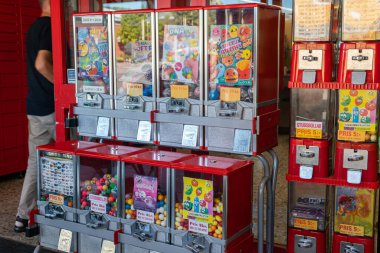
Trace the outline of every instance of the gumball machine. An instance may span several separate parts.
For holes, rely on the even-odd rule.
[[[120,240],[123,244],[123,253],[133,252],[137,253],[150,252],[146,250],[155,250],[161,243],[170,244],[171,201],[170,189],[171,185],[171,175],[170,168],[172,163],[177,162],[194,157],[193,155],[154,150],[150,150],[139,154],[123,157],[122,174],[122,180],[124,183],[122,190],[122,217],[121,221],[123,229],[123,233]]]
[[[281,70],[279,65],[280,17],[280,10],[271,6],[256,4],[227,5],[205,7],[205,51],[207,55],[205,65],[206,84],[205,105],[205,115],[208,119],[205,129],[205,149],[215,151],[249,154],[259,154],[277,145],[277,129],[279,117],[278,100],[279,74]]]
[[[298,183],[292,182],[289,186],[289,203],[288,226],[288,253],[320,253],[327,252],[328,238],[329,205],[328,201],[329,197],[328,186],[308,183]]]
[[[199,8],[190,7],[185,9],[169,9],[157,10],[156,15],[156,28],[157,44],[156,57],[159,62],[157,65],[157,108],[159,112],[154,116],[157,123],[157,143],[162,145],[193,148],[198,148],[203,146],[203,129],[200,124],[200,119],[203,115],[203,88],[203,33],[202,29],[203,19],[203,11]]]
[[[370,253],[374,253],[374,238],[375,200],[376,192],[372,189],[341,187],[336,187],[336,195],[334,211],[334,224],[333,247],[333,253],[347,252]]]
[[[115,78],[115,109],[119,112],[115,118],[116,136],[119,140],[153,143],[154,139],[154,125],[151,124],[150,117],[152,111],[155,110],[155,88],[156,76],[154,51],[155,53],[155,37],[154,12],[141,11],[137,10],[135,11],[129,11],[117,12],[113,14],[113,31]]]
[[[85,136],[95,136],[105,138],[111,138],[113,135],[113,121],[106,113],[102,113],[102,110],[108,110],[113,109],[113,102],[112,98],[113,92],[113,75],[112,71],[113,67],[111,43],[112,36],[111,25],[111,15],[106,13],[90,14],[81,13],[73,15],[74,29],[74,39],[76,78],[76,90],[77,106],[74,111],[78,118],[78,130],[80,135]]]
[[[210,252],[220,253],[225,252],[250,252],[253,248],[253,236],[251,227],[252,213],[252,162],[234,159],[210,156],[198,156],[172,165],[172,208],[171,212],[172,244],[186,249],[190,252],[197,252],[201,253]]]
[[[105,146],[84,150],[77,151],[78,161],[78,166],[77,170],[78,176],[78,222],[89,229],[79,232],[78,239],[78,251],[91,253],[98,252],[103,248],[106,248],[113,244],[114,252],[120,252],[120,245],[115,245],[114,244],[114,231],[121,230],[120,219],[121,202],[119,196],[121,168],[120,156],[125,155],[131,155],[145,151],[145,149],[123,146],[107,145]]]
[[[85,142],[81,141],[71,141],[67,142],[57,143],[37,147],[38,181],[38,202],[39,220],[40,244],[44,247],[57,250],[59,249],[59,240],[62,229],[58,227],[49,225],[44,221],[57,220],[71,222],[76,222],[76,204],[77,198],[76,193],[76,158],[75,154],[78,149],[82,149],[91,148],[103,145],[98,143]],[[73,236],[71,238],[69,248],[69,252],[77,252],[76,241],[76,233],[71,232]]]

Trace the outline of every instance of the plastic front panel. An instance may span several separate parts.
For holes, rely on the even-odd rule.
[[[155,78],[153,68],[155,68],[154,46],[154,13],[149,12],[145,13],[134,13],[114,14],[113,23],[115,74],[115,109],[130,112],[145,112],[148,118],[150,112],[155,109],[155,91],[154,86]],[[152,142],[154,137],[153,134],[153,128],[149,121],[144,121],[133,118],[116,118],[116,130],[118,139],[133,141]],[[150,125],[147,130],[145,139],[137,134],[144,129],[140,125],[140,121],[142,125]]]
[[[293,36],[295,41],[330,41],[336,38],[337,18],[338,12],[337,7],[334,7],[336,0],[294,0],[294,18],[293,22],[294,26]]]
[[[328,220],[327,205],[328,207],[327,199],[328,195],[327,186],[307,183],[290,183],[289,196],[289,226],[298,229],[303,229],[315,231],[324,231],[326,228]]]
[[[223,231],[223,219],[227,218],[223,214],[223,177],[215,175],[194,172],[177,170],[176,169],[173,183],[175,187],[174,196],[175,206],[174,213],[175,217],[174,222],[174,229],[177,231],[187,231],[192,232],[200,236],[205,235],[209,235],[215,238],[224,239]]]
[[[88,210],[100,215],[105,214],[116,217],[118,214],[118,175],[117,162],[107,160],[84,157],[80,157],[79,179],[80,193],[80,210]]]
[[[111,42],[110,15],[99,15],[74,16],[75,46],[76,86],[76,94],[78,107],[83,107],[95,109],[112,109],[112,65]],[[85,115],[79,115],[79,131],[81,135],[90,136],[110,137],[112,126],[110,118]]]
[[[375,199],[375,190],[343,187],[336,187],[336,194],[334,212],[335,217],[334,224],[334,231],[338,233],[353,236],[361,236],[372,237],[374,232]]]
[[[376,0],[356,1],[358,0],[343,0],[342,27],[342,40],[347,41],[380,40],[380,25],[379,21],[380,17],[380,2]]]
[[[64,205],[69,207],[73,207],[74,203],[74,199],[75,189],[74,185],[75,183],[75,166],[72,154],[67,153],[63,153],[44,151],[40,151],[39,165],[40,167],[40,194],[39,199],[42,201],[47,201],[54,205]]]
[[[203,57],[203,51],[202,47],[203,37],[202,27],[203,17],[203,12],[199,10],[189,10],[188,11],[156,12],[157,18],[158,58],[159,62],[157,72],[158,79],[157,92],[157,106],[160,113],[181,116],[188,116],[199,117],[203,116],[202,99],[203,101],[203,73],[202,69]],[[198,124],[194,118],[193,125],[187,125],[175,122],[158,123],[158,140],[162,145],[197,147],[201,146],[203,129]],[[186,141],[186,135],[192,133],[191,141]]]
[[[378,95],[378,91],[374,90],[339,90],[338,131],[337,139],[344,141],[367,142],[377,142],[378,132]]]
[[[335,98],[334,91],[323,89],[291,89],[291,137],[315,139],[328,139],[332,133],[333,125],[334,103]]]
[[[124,233],[131,233],[140,236],[144,239],[156,239],[164,242],[169,241],[168,230],[166,235],[156,230],[160,230],[162,231],[169,226],[169,219],[168,196],[170,189],[170,185],[168,181],[169,174],[169,170],[166,168],[157,167],[148,165],[125,163],[125,168],[123,172],[125,176],[124,184],[125,188],[124,202],[123,206],[124,214],[121,216],[129,221],[125,226]],[[148,224],[154,224],[157,226],[152,226]],[[134,223],[131,221],[137,221]]]

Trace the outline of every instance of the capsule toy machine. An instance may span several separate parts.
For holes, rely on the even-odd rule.
[[[112,15],[113,19],[113,34],[114,38],[113,42],[115,74],[114,76],[115,80],[115,109],[118,113],[115,117],[116,137],[120,140],[154,143],[155,129],[150,120],[151,112],[156,109],[155,102],[155,96],[156,92],[155,87],[156,78],[155,63],[155,20],[153,11],[141,10],[134,11],[125,11],[117,12]]]
[[[379,21],[380,2],[373,0],[365,1],[343,0],[342,23],[342,43],[340,47],[340,58],[338,74],[338,80],[342,85],[350,87],[361,86],[365,89],[379,89],[380,77],[379,66],[380,68],[380,42],[380,26]]]
[[[326,252],[328,243],[329,226],[329,190],[328,186],[320,184],[302,183],[291,182],[289,186],[289,203],[288,226],[288,253],[318,253]]]
[[[111,48],[112,44],[111,15],[106,13],[83,13],[73,15],[74,29],[75,57],[76,79],[76,93],[77,105],[74,111],[78,118],[78,131],[80,135],[106,138],[110,138],[114,135],[113,130],[113,121],[108,112],[103,110],[109,110],[113,109],[113,102],[112,98],[113,94],[113,69],[112,52]]]
[[[252,162],[228,158],[202,155],[172,165],[172,203],[173,207],[171,211],[172,244],[185,249],[189,252],[197,252],[201,253],[210,252],[220,253],[225,252],[253,252],[252,213],[252,189],[253,177]]]
[[[110,145],[84,150],[79,150],[77,153],[78,160],[77,177],[78,219],[78,223],[83,224],[82,229],[78,234],[78,252],[85,253],[103,252],[110,249],[114,252],[120,253],[120,247],[114,239],[115,233],[121,229],[120,218],[121,203],[119,194],[119,190],[121,186],[120,177],[121,164],[120,157],[127,154],[132,155],[146,150],[144,149],[124,146]]]
[[[259,154],[277,145],[277,128],[279,119],[278,98],[280,68],[279,64],[280,22],[281,11],[275,7],[257,4],[238,4],[240,5],[217,6],[205,7],[205,51],[207,55],[205,65],[206,82],[205,95],[205,116],[208,120],[205,124],[205,150],[227,152],[245,154]]]
[[[152,250],[159,251],[159,245],[164,244],[169,245],[170,241],[171,203],[171,197],[170,193],[171,187],[171,164],[177,162],[194,157],[194,155],[185,154],[156,150],[150,150],[145,152],[130,156],[126,156],[122,158],[123,163],[122,172],[122,182],[124,182],[122,189],[122,205],[123,209],[121,223],[122,223],[123,233],[121,237],[125,238],[125,244],[122,238],[120,240],[123,246],[123,252],[127,253],[131,252],[136,253],[148,253]]]
[[[103,145],[103,144],[79,141],[69,141],[40,146],[37,149],[38,177],[38,199],[37,203],[39,214],[38,222],[39,226],[40,242],[41,246],[51,249],[60,250],[64,250],[67,252],[73,252],[77,251],[76,242],[76,233],[71,231],[66,231],[60,228],[50,225],[45,221],[57,220],[71,222],[76,222],[76,206],[77,197],[75,193],[76,189],[76,156],[75,154],[78,149],[85,149]],[[66,233],[70,234],[70,242],[64,249],[60,242],[61,233]]]
[[[156,57],[158,61],[157,68],[157,107],[158,113],[155,114],[155,120],[157,123],[157,138],[156,143],[161,145],[193,148],[198,149],[203,146],[203,128],[200,121],[203,114],[203,102],[204,90],[203,81],[203,12],[202,8],[190,7],[182,9],[162,9],[156,11],[156,34],[157,48]]]
[[[334,224],[333,247],[333,253],[349,252],[366,253],[374,253],[375,251],[374,245],[375,205],[376,190],[372,189],[345,187],[336,187],[336,196],[334,210]]]

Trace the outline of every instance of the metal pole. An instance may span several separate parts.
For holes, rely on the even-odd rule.
[[[274,231],[275,211],[275,202],[276,188],[277,180],[279,165],[279,159],[277,153],[272,149],[268,150],[272,157],[272,201],[272,218],[271,216],[272,222],[272,228],[271,233],[272,231],[271,237],[273,245],[271,252],[273,252],[274,242]]]
[[[269,179],[266,183],[267,192],[267,196],[266,223],[266,252],[269,253],[273,253],[273,240],[272,236],[273,232],[272,229],[274,228],[273,223],[272,216],[273,218],[273,208],[272,201],[273,197],[271,176],[270,167],[268,162],[264,156],[260,155],[257,155],[258,159],[260,160],[263,165],[264,175],[264,177],[268,177]]]
[[[261,181],[259,186],[258,199],[258,253],[264,253],[264,195],[265,187],[270,180],[270,176],[265,176]]]

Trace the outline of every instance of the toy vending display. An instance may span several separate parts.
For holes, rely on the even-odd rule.
[[[173,205],[171,226],[173,230],[172,235],[172,244],[186,248],[193,252],[247,252],[252,249],[253,237],[250,227],[252,216],[252,163],[245,161],[233,159],[210,156],[200,156],[172,165],[173,170],[172,183],[172,201]]]
[[[328,209],[328,187],[324,185],[319,185],[308,183],[290,183],[289,192],[288,236],[288,251],[291,253],[313,253],[326,252],[329,214]]]
[[[203,18],[203,11],[198,8],[187,8],[167,11],[158,11],[156,14],[157,58],[160,62],[157,66],[157,108],[160,113],[167,116],[165,120],[157,125],[158,131],[158,142],[163,145],[174,146],[181,146],[193,148],[198,148],[203,145],[203,129],[197,122],[197,118],[203,117],[203,73],[202,69],[203,59],[203,34],[202,30]],[[191,124],[184,124],[180,121],[190,116],[192,117]]]
[[[38,204],[39,214],[50,219],[57,219],[72,222],[76,222],[76,198],[76,159],[75,152],[79,149],[91,148],[102,144],[78,141],[72,141],[63,143],[56,143],[37,147],[38,167]],[[59,240],[62,229],[41,223],[39,228],[40,232],[40,242],[42,246],[52,249],[62,250]],[[71,252],[76,251],[75,239],[72,239],[70,244],[67,249]]]
[[[259,153],[276,145],[277,141],[277,106],[279,78],[279,58],[278,43],[280,34],[279,25],[280,13],[278,9],[256,4],[249,4],[245,5],[236,5],[207,7],[205,11],[205,47],[207,55],[205,65],[206,73],[205,116],[211,119],[214,124],[206,125],[205,130],[205,146],[209,150],[247,154]],[[268,30],[274,31],[268,34]]]
[[[380,25],[378,21],[379,20],[380,2],[373,0],[364,1],[344,0],[343,2],[342,25],[342,40],[346,42],[341,44],[339,69],[338,76],[338,81],[343,84],[364,85],[375,85],[377,90],[380,81],[380,75],[378,69],[380,65],[380,44],[374,41],[380,40]]]
[[[335,108],[334,103],[335,98],[334,91],[326,89],[291,89],[291,137],[309,139],[322,139],[327,140],[332,137],[334,120],[333,116]]]
[[[155,95],[156,91],[154,87],[156,81],[154,68],[155,70],[155,35],[154,12],[138,11],[131,11],[127,12],[120,12],[113,14],[113,23],[115,74],[115,109],[123,112],[123,118],[116,118],[115,122],[117,139],[131,141],[147,142],[152,143],[154,139],[154,130],[150,120],[150,114],[155,108]]]
[[[375,190],[343,187],[336,187],[336,196],[334,212],[335,218],[334,225],[333,248],[333,253],[347,252],[374,253],[374,237],[373,239],[374,232],[375,198]]]
[[[79,134],[85,136],[97,136],[107,138],[113,137],[113,123],[111,118],[100,116],[102,109],[113,109],[112,95],[113,83],[111,43],[112,36],[111,23],[111,15],[104,13],[97,14],[77,14],[73,15],[74,23],[75,61],[76,73],[76,87],[77,107],[89,110],[77,110],[79,126],[78,125]]]
[[[162,151],[151,151],[153,150],[130,156],[123,157],[122,180],[124,184],[122,195],[124,197],[122,201],[123,211],[121,223],[123,227],[123,233],[134,237],[146,243],[153,242],[170,243],[171,200],[170,191],[171,182],[170,184],[171,176],[170,169],[171,163],[194,157],[192,155]],[[132,243],[124,244],[123,252],[146,252],[147,249],[140,248]]]
[[[106,234],[107,231],[115,231],[120,229],[120,218],[121,203],[119,195],[121,162],[119,160],[121,155],[132,155],[144,151],[144,149],[122,146],[104,146],[91,149],[77,151],[79,168],[77,169],[78,177],[78,205],[80,210],[77,211],[78,215],[79,223],[84,224],[90,228],[101,231],[98,236],[89,235],[85,233],[79,233],[78,252],[101,252],[102,247],[109,247],[105,245],[111,244],[109,238],[102,238],[101,233]],[[120,246],[114,246],[114,252],[120,253]]]

